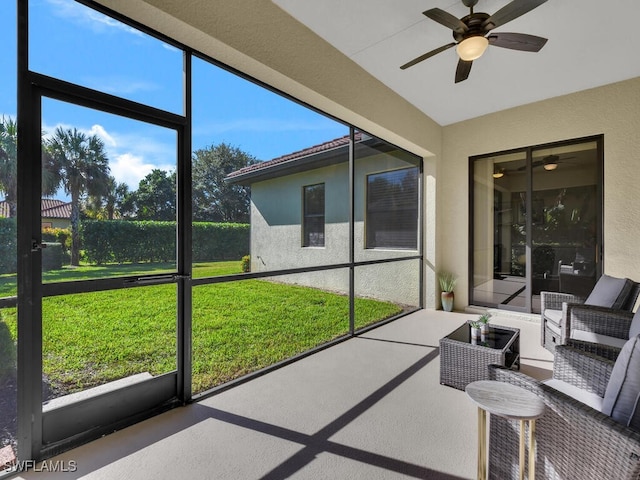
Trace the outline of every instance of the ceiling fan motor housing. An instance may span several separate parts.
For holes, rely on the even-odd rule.
[[[468,32],[460,33],[456,31],[453,31],[453,38],[457,41],[455,42],[460,42],[465,39],[474,36],[484,36],[486,33],[483,23],[491,16],[485,13],[473,13],[462,18],[461,20],[468,28]]]

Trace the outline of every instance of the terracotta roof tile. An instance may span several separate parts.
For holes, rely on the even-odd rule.
[[[348,145],[350,140],[349,134],[323,143],[281,156],[268,161],[260,162],[230,173],[227,177],[229,179],[252,172],[267,169],[276,165],[307,157],[312,155]],[[355,132],[355,141],[360,141],[362,137],[361,132]]]
[[[41,199],[41,216],[44,218],[52,218],[69,219],[71,215],[71,203],[55,199],[48,199]],[[9,204],[5,201],[0,201],[0,217],[9,217]]]

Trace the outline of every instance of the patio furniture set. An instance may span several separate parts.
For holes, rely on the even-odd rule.
[[[542,401],[544,408],[528,433],[516,416],[505,413],[508,409],[486,410],[493,414],[488,428],[490,449],[479,452],[488,455],[488,478],[499,480],[523,477],[526,468],[531,478],[544,479],[640,479],[640,308],[634,315],[633,310],[640,293],[640,285],[634,281],[602,275],[587,298],[555,292],[542,292],[541,344],[554,354],[552,379],[540,381],[519,372],[519,330],[493,325],[490,339],[479,344],[468,338],[469,325],[465,324],[440,341],[441,355],[440,382],[460,389],[465,389],[475,403],[483,407],[471,393],[488,380],[507,383],[521,388]],[[529,438],[528,455],[524,455],[526,433]],[[481,466],[479,459],[479,478],[485,478]],[[479,416],[479,428],[483,425]]]

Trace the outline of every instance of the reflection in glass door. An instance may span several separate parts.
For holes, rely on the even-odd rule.
[[[526,197],[527,171],[526,152],[520,151],[474,161],[474,178],[473,201],[474,210],[473,245],[474,245],[472,303],[522,309],[526,307],[526,286],[527,262],[524,230],[520,230],[517,226],[526,213]]]
[[[473,160],[473,168],[471,240],[472,244],[470,304],[530,312],[540,312],[540,291],[561,291],[587,296],[602,271],[600,258],[602,214],[601,199],[602,167],[600,138],[586,141],[569,142],[480,157]]]
[[[586,297],[592,289],[599,275],[598,236],[600,217],[598,195],[598,150],[596,141],[534,150],[532,154],[532,204],[531,227],[532,262],[532,290],[534,311],[539,311],[539,296],[541,291],[560,291]]]

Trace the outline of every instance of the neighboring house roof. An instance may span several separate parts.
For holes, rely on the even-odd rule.
[[[260,162],[230,173],[225,178],[226,182],[248,185],[255,182],[269,179],[348,161],[348,152],[350,137],[346,135],[311,147],[278,157],[268,161]],[[356,132],[353,140],[357,143],[377,144],[382,142],[362,132]]]
[[[59,200],[49,199],[42,199],[41,208],[41,217],[45,218],[49,218],[70,219],[71,215],[71,202],[63,202]]]
[[[70,219],[71,215],[71,203],[55,199],[41,199],[41,217],[46,218]],[[9,217],[9,204],[5,201],[0,201],[0,217]]]

